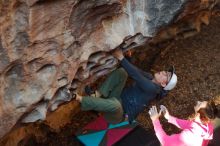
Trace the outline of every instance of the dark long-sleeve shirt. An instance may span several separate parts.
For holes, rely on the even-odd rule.
[[[148,105],[149,101],[157,97],[157,95],[164,91],[160,86],[152,82],[153,77],[149,74],[140,70],[134,66],[130,63],[124,58],[121,62],[122,67],[126,70],[128,74],[135,82],[131,86],[124,88],[121,95],[123,108],[128,116],[130,122],[131,122],[136,118],[139,113],[143,111],[146,105]]]

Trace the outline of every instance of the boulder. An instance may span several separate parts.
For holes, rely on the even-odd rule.
[[[107,74],[117,67],[118,61],[111,55],[111,51],[119,47],[125,51],[149,44],[157,44],[169,40],[177,38],[184,38],[200,31],[201,24],[208,24],[211,16],[212,8],[220,1],[210,0],[106,0],[4,0],[0,4],[0,90],[0,138],[10,131],[15,124],[43,121],[62,105],[67,102],[71,102],[72,98],[72,94],[79,90],[85,85],[94,82],[102,76]],[[49,120],[51,124],[54,120]],[[55,120],[56,118],[50,118]]]

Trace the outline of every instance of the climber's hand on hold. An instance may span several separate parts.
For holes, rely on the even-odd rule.
[[[122,50],[123,49],[118,48],[116,49],[112,52],[112,55],[119,60],[122,60],[124,57]]]

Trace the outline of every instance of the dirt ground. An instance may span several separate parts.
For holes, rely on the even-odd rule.
[[[177,86],[174,90],[169,93],[169,95],[159,101],[153,101],[151,105],[155,104],[158,105],[162,104],[166,106],[172,115],[182,118],[186,119],[190,117],[193,113],[193,106],[197,100],[206,100],[210,98],[220,98],[220,17],[212,18],[210,26],[203,26],[200,33],[192,37],[183,40],[179,40],[175,41],[171,44],[170,48],[164,50],[161,54],[155,61],[152,67],[152,71],[158,71],[162,69],[168,65],[174,65],[176,69],[176,73],[178,76],[178,82]],[[45,139],[38,141],[34,136],[29,138],[24,141],[20,142],[20,145],[43,146],[56,146],[60,145],[67,146],[76,146],[81,144],[74,141],[74,133],[79,129],[86,125],[90,121],[94,119],[98,115],[94,112],[81,112],[71,118],[73,122],[65,127],[58,133],[49,131]],[[152,124],[146,109],[146,111],[138,116],[137,121],[146,128],[152,128]],[[166,132],[171,133],[178,132],[178,129],[161,119],[164,128]],[[143,67],[146,63],[142,60],[139,65]],[[47,129],[49,127],[44,127]]]

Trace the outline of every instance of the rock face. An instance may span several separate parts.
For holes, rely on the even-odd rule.
[[[195,31],[200,31],[200,23],[208,24],[212,9],[218,1],[212,0],[196,0],[192,1],[188,0],[0,0],[0,81],[1,85],[0,90],[0,138],[6,134],[17,122],[27,123],[45,119],[49,113],[57,109],[62,103],[71,101],[73,92],[84,85],[92,82],[116,68],[118,61],[110,55],[110,51],[118,47],[124,48],[124,50],[139,47],[149,42],[155,44],[179,36],[184,37]]]

